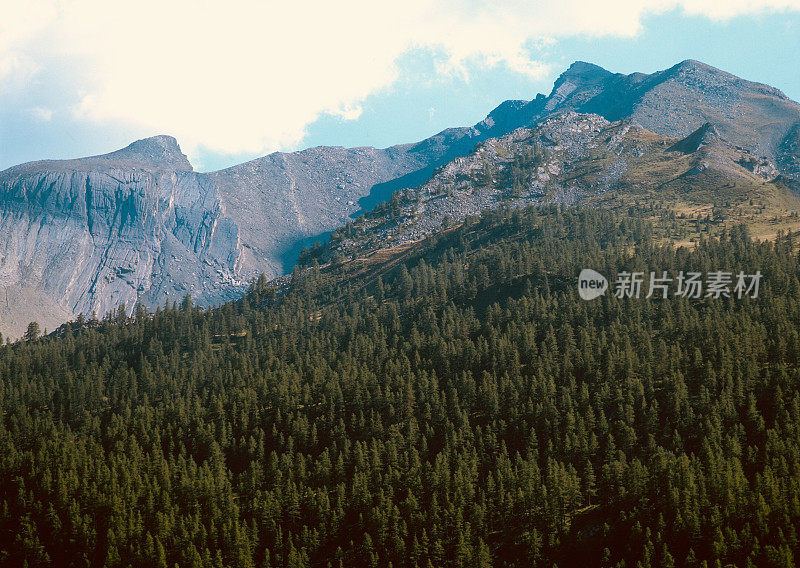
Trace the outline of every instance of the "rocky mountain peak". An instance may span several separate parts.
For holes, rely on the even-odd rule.
[[[594,84],[608,78],[614,74],[599,66],[591,63],[580,61],[576,61],[570,65],[568,69],[563,72],[555,82],[554,89],[558,89],[561,84],[565,82],[570,82],[579,86]]]
[[[561,74],[554,84],[553,90],[548,98],[543,110],[547,112],[551,112],[568,100],[573,94],[593,90],[604,83],[613,74],[599,66],[585,62],[577,61]]]
[[[712,93],[727,90],[733,96],[744,95],[751,93],[761,96],[774,97],[783,101],[790,101],[786,95],[777,88],[759,83],[745,80],[732,74],[707,64],[696,60],[687,59],[661,72],[654,73],[652,76],[656,83],[671,81],[682,84],[687,87],[696,90],[708,89]]]
[[[704,71],[717,72],[721,72],[720,70],[712,66],[694,59],[686,59],[673,66],[672,69],[681,69],[685,70],[688,69]]]
[[[101,156],[102,158],[129,161],[153,167],[166,168],[182,171],[192,171],[192,166],[185,154],[183,154],[177,141],[174,137],[166,135],[158,135],[136,141],[123,149]]]

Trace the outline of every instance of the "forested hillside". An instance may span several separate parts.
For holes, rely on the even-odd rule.
[[[4,566],[356,567],[625,566],[792,567],[800,560],[800,264],[790,236],[758,244],[740,228],[690,249],[657,245],[650,225],[634,212],[621,217],[602,210],[529,209],[493,212],[414,245],[388,259],[295,271],[289,291],[279,293],[260,279],[242,300],[207,312],[185,303],[156,311],[72,324],[52,336],[0,347],[0,564]],[[620,300],[609,294],[590,302],[579,299],[575,278],[583,267],[611,275],[623,270],[763,272],[759,298]]]

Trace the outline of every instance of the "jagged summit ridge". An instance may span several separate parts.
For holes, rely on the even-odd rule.
[[[615,74],[593,64],[576,62],[559,77],[549,97],[533,99],[527,107],[538,106],[526,126],[533,126],[549,114],[572,111],[597,114],[611,121],[629,119],[660,135],[681,138],[688,136],[706,123],[712,123],[720,136],[732,144],[746,149],[754,154],[782,164],[795,164],[791,157],[780,155],[792,144],[784,142],[792,135],[792,126],[800,122],[800,106],[774,87],[746,80],[699,61],[688,59],[665,70],[652,73]],[[785,173],[799,173],[794,165]]]

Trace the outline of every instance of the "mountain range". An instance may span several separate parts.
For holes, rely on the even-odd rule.
[[[568,204],[582,201],[603,206],[625,206],[646,201],[680,215],[697,216],[703,212],[754,222],[771,216],[791,229],[800,170],[800,106],[773,87],[751,82],[696,61],[686,61],[654,74],[615,74],[590,63],[576,62],[557,79],[551,92],[528,101],[505,101],[474,126],[448,129],[420,142],[382,149],[319,147],[291,153],[276,153],[216,172],[196,173],[173,137],[156,135],[109,154],[73,160],[31,162],[0,172],[0,333],[17,338],[32,320],[51,328],[82,313],[102,315],[124,303],[130,311],[138,301],[151,309],[189,294],[202,307],[240,296],[250,280],[262,273],[270,279],[290,271],[302,249],[334,232],[333,247],[351,255],[414,240],[486,208],[534,202]]]

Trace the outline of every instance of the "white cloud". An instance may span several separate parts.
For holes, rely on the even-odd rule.
[[[363,111],[363,107],[359,104],[345,104],[337,108],[328,110],[329,113],[344,120],[355,120],[359,118]]]
[[[31,73],[68,70],[68,86],[81,101],[74,111],[84,120],[132,123],[144,130],[174,134],[190,154],[200,146],[225,153],[260,152],[299,143],[308,125],[324,112],[348,119],[358,118],[365,96],[392,85],[399,77],[398,58],[414,49],[430,49],[445,55],[437,67],[439,73],[466,73],[467,64],[504,65],[537,78],[549,71],[544,62],[532,60],[526,45],[578,34],[630,36],[638,32],[643,15],[679,8],[688,13],[718,19],[771,10],[800,10],[800,0],[562,0],[558,1],[410,0],[390,4],[374,0],[354,0],[298,2],[239,0],[220,2],[212,0],[144,0],[134,3],[109,0],[38,0],[34,3],[0,0],[0,90],[30,82]]]

